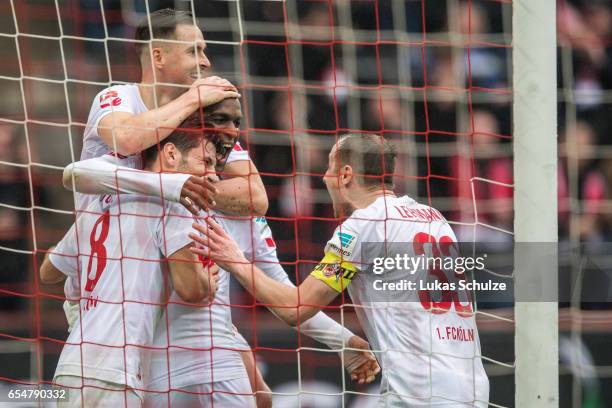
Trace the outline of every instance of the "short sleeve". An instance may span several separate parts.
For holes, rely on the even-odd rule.
[[[361,237],[355,224],[352,219],[348,218],[344,223],[337,227],[332,236],[328,241],[325,248],[325,254],[332,254],[338,257],[342,261],[346,261],[355,264],[358,270],[361,263],[359,260],[360,259]]]
[[[311,276],[325,283],[330,287],[338,292],[342,292],[349,284],[359,269],[360,264],[359,260],[360,242],[361,237],[357,232],[357,228],[350,218],[335,230],[332,236],[326,244],[324,257],[314,269]]]
[[[253,220],[254,229],[253,227],[253,243],[255,250],[254,260],[257,266],[267,275],[277,281],[289,284],[290,281],[278,258],[276,244],[272,235],[272,232],[267,222],[265,217],[258,217]]]
[[[258,262],[274,261],[278,262],[276,248],[276,244],[272,235],[272,232],[265,217],[258,217],[253,220],[254,229],[253,227],[255,254],[254,260]]]
[[[250,160],[249,155],[247,150],[243,149],[239,141],[234,145],[234,147],[230,153],[226,161],[226,164],[236,161],[239,161]]]
[[[156,234],[157,244],[162,254],[166,257],[168,257],[191,243],[192,239],[187,235],[192,232],[192,225],[195,221],[194,216],[181,205],[177,203],[167,203],[167,211],[162,221],[158,224]]]
[[[92,123],[94,128],[97,128],[99,123],[102,118],[111,113],[118,112],[123,112],[135,114],[137,113],[135,108],[137,101],[134,100],[134,95],[129,86],[119,85],[121,86],[113,86],[105,89],[96,95],[93,102],[90,113],[90,117],[87,123]]]
[[[78,264],[79,260],[77,232],[76,224],[73,224],[69,230],[55,248],[54,248],[49,255],[49,260],[53,265],[57,269],[69,277],[76,279],[78,279]]]

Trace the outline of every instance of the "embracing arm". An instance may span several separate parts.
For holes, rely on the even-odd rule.
[[[45,254],[43,262],[40,268],[40,279],[42,283],[47,284],[53,284],[58,283],[62,281],[66,278],[66,275],[53,265],[49,258],[50,253],[56,248],[54,246],[49,248]]]
[[[206,247],[191,247],[192,252],[205,256],[211,257],[220,267],[233,274],[247,291],[289,325],[294,326],[311,318],[323,307],[329,304],[339,293],[324,283],[310,276],[298,287],[292,287],[276,281],[268,276],[256,266],[247,261],[239,247],[212,218],[208,217],[205,225],[194,223],[192,227],[203,235],[192,233],[188,236],[196,242]]]
[[[232,262],[228,270],[234,275],[245,289],[266,306],[274,311],[283,321],[292,326],[296,326],[316,315],[321,309],[329,304],[338,294],[322,282],[309,276],[299,287],[292,287],[276,281],[263,273],[258,267],[249,264]]]
[[[247,261],[239,247],[211,217],[207,217],[205,226],[198,224],[193,224],[194,228],[203,235],[190,233],[190,238],[204,246],[191,248],[192,252],[202,255],[211,257],[220,267],[233,274],[250,293],[290,326],[298,326],[298,330],[305,325],[319,324],[318,330],[331,327],[330,321],[337,325],[332,319],[321,321],[320,309],[326,306],[338,295],[338,291],[311,274],[298,288],[280,282],[268,276],[255,265]],[[345,352],[344,365],[351,374],[351,378],[362,384],[372,382],[380,369],[375,358],[369,351],[369,346],[367,342],[359,337],[352,335],[346,344],[352,350],[344,350],[345,345],[340,343],[340,348]],[[341,286],[345,283],[342,278]]]
[[[349,341],[355,335],[345,327],[341,325],[322,311],[305,321],[300,321],[300,324],[294,328],[303,334],[317,341],[326,345],[333,350],[341,350]],[[272,262],[257,262],[257,266],[268,276],[278,282],[282,283],[287,286],[296,287],[289,278],[282,266],[278,263],[278,259]]]
[[[241,160],[231,162],[226,164],[222,174],[227,178],[218,182],[216,185],[218,192],[215,196],[216,209],[232,215],[253,215],[262,216],[266,214],[268,207],[268,200],[266,191],[257,169],[251,160]]]
[[[97,131],[101,139],[115,152],[124,155],[132,155],[140,152],[164,139],[171,133],[192,113],[200,107],[205,107],[216,103],[226,98],[235,98],[240,96],[233,85],[227,80],[217,77],[208,77],[196,81],[189,90],[170,102],[157,108],[136,115],[125,112],[113,112],[103,117],[98,124]]]
[[[193,212],[198,212],[184,199],[188,198],[200,208],[205,209],[214,203],[214,196],[217,191],[214,184],[206,178],[180,173],[159,173],[137,170],[115,164],[116,158],[111,155],[106,155],[100,157],[84,160],[70,164],[63,171],[63,184],[66,189],[86,194],[116,194],[120,193],[137,194],[160,197],[170,201],[180,202]]]

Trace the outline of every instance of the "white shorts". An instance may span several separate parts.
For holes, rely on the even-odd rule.
[[[113,408],[117,407],[136,408],[142,407],[142,400],[134,390],[129,388],[122,384],[117,384],[89,378],[82,378],[77,376],[59,375],[54,380],[58,387],[66,390],[66,398],[57,401],[57,408],[87,408],[92,407]]]
[[[158,393],[146,393],[145,400],[145,408],[180,408],[203,407],[216,407],[220,408],[231,407],[236,407],[255,408],[255,399],[252,393],[249,380],[245,377],[232,380],[228,380],[189,386],[168,392]]]

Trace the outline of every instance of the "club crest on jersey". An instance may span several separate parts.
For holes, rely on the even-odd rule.
[[[118,97],[118,92],[116,91],[111,91],[113,90],[107,92],[100,96],[100,108],[103,109],[108,107],[112,105],[113,106],[119,106],[122,102],[121,98]]]

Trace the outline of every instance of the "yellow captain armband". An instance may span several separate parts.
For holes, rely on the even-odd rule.
[[[340,293],[348,286],[358,269],[353,264],[347,261],[343,261],[338,255],[328,252],[327,252],[324,257],[311,273],[312,276],[325,283],[330,287]]]

